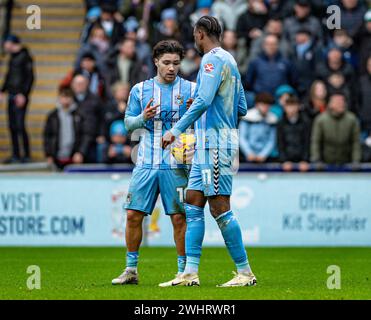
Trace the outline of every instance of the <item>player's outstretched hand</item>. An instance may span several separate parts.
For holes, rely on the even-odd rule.
[[[175,136],[169,131],[167,131],[162,138],[162,148],[164,149],[168,146],[172,144],[175,140]]]
[[[152,97],[147,104],[143,112],[143,117],[145,121],[146,121],[152,118],[156,115],[156,110],[159,106],[161,104],[159,104],[152,106],[151,105],[154,99]]]

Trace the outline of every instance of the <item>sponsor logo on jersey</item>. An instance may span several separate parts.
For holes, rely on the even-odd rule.
[[[209,64],[205,64],[204,67],[205,72],[209,73],[213,71],[214,69],[214,67],[212,63],[207,63]]]

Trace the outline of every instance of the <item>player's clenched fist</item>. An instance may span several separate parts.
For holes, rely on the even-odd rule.
[[[159,104],[152,106],[151,105],[154,99],[152,97],[147,104],[143,112],[143,117],[145,121],[146,121],[152,118],[156,115],[156,110],[159,106],[161,104]]]
[[[175,136],[169,131],[167,131],[164,135],[162,139],[162,148],[164,149],[168,146],[172,144],[175,140]]]
[[[194,100],[193,98],[189,98],[186,102],[186,109],[188,110],[192,104]]]

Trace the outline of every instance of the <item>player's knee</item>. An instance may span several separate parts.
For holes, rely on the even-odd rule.
[[[229,204],[224,203],[220,203],[217,205],[210,205],[210,212],[213,217],[216,218],[226,212],[230,210],[230,208]]]
[[[135,211],[128,211],[127,214],[127,225],[129,225],[131,227],[135,227],[140,226],[143,220],[143,214]]]
[[[181,229],[185,227],[186,226],[186,222],[185,215],[180,214],[176,214],[172,216],[172,222],[174,229]]]

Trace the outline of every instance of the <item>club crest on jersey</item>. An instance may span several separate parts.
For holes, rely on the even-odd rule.
[[[205,72],[209,73],[213,71],[214,69],[214,67],[212,63],[207,63],[209,64],[205,64],[204,67]]]
[[[180,106],[181,105],[183,105],[184,101],[184,96],[178,95],[175,97],[175,103]]]

